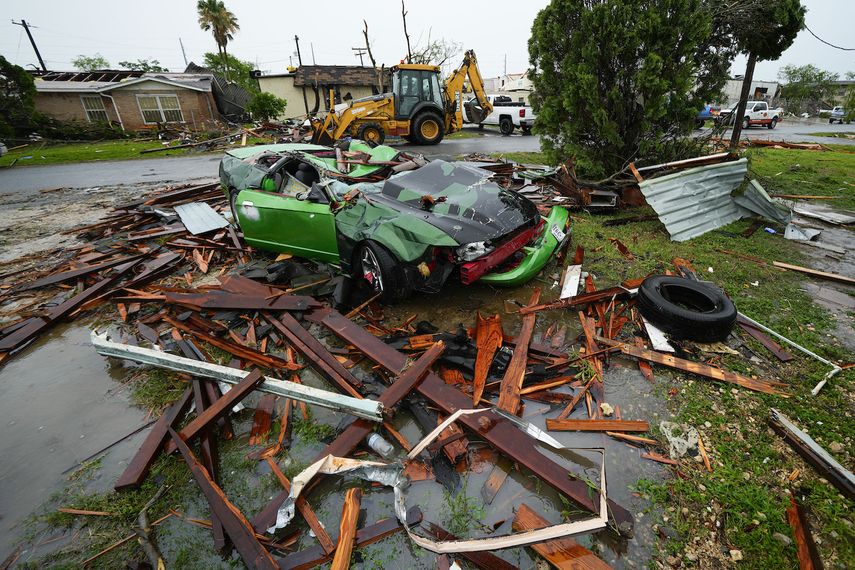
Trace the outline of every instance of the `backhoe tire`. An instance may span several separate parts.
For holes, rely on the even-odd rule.
[[[639,287],[636,302],[641,315],[658,328],[678,339],[688,339],[703,342],[713,342],[725,340],[733,327],[737,317],[737,309],[723,291],[711,285],[680,277],[659,275],[646,278]]]
[[[431,112],[424,112],[416,117],[411,124],[411,136],[413,136],[418,144],[423,145],[434,145],[439,143],[443,139],[445,132],[444,122],[438,114]]]
[[[507,136],[511,135],[513,132],[515,127],[511,119],[505,117],[500,120],[500,131],[502,135]]]
[[[365,285],[376,294],[381,294],[380,300],[387,303],[392,303],[403,300],[409,297],[412,291],[407,280],[406,274],[401,265],[389,251],[377,242],[369,240],[363,242],[356,248],[353,266],[355,280]]]
[[[385,132],[380,124],[375,122],[369,122],[371,123],[366,123],[360,126],[357,132],[357,138],[365,142],[370,145],[381,145],[385,140]]]

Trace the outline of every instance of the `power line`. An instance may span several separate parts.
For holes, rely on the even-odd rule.
[[[825,44],[836,49],[847,51],[855,51],[855,48],[848,48],[835,45],[823,39],[818,36],[805,24],[805,29],[807,29],[811,35],[813,35],[816,39]]]

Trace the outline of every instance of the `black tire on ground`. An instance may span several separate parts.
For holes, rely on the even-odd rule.
[[[366,285],[376,293],[381,293],[381,300],[390,304],[408,298],[412,291],[401,265],[386,248],[374,241],[368,240],[358,246],[355,252],[354,265],[354,277],[357,282],[361,282]]]
[[[484,127],[483,123],[479,123],[478,126],[478,130],[483,130],[484,128]]]
[[[240,229],[240,225],[237,213],[236,200],[239,192],[234,188],[229,188],[229,204],[233,218],[233,224],[235,228]]]
[[[512,134],[514,130],[515,126],[510,118],[505,117],[500,120],[500,131],[502,135],[508,136]]]
[[[833,124],[834,123],[834,119],[829,119],[829,124]]]
[[[383,144],[385,137],[385,133],[381,125],[375,122],[369,122],[360,126],[357,132],[357,138],[369,144],[378,145]]]
[[[419,145],[429,145],[438,144],[443,138],[445,133],[444,131],[445,127],[442,119],[438,114],[431,112],[423,112],[414,119],[411,124],[411,135]]]
[[[768,125],[768,129],[771,130],[775,128],[778,120],[777,117],[773,117],[771,121]]]
[[[749,117],[746,116],[743,121],[743,130],[750,128],[750,121]]]
[[[638,289],[637,305],[642,315],[654,325],[678,339],[688,339],[703,342],[714,342],[726,339],[735,324],[737,313],[736,307],[723,291],[713,286],[684,278],[660,275],[647,278]]]

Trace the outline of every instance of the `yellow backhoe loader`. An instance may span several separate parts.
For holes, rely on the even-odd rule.
[[[474,51],[470,50],[465,53],[462,64],[441,84],[439,66],[417,64],[400,64],[391,68],[392,92],[354,100],[343,110],[335,111],[332,91],[330,95],[330,111],[323,120],[316,117],[310,118],[313,131],[312,142],[316,144],[331,144],[338,139],[349,136],[381,145],[387,135],[401,136],[414,143],[425,145],[438,144],[445,135],[459,131],[463,125],[463,94],[465,81],[468,77],[470,89],[477,99],[477,105],[467,104],[467,113],[470,120],[477,123],[492,112],[492,105],[487,99]]]

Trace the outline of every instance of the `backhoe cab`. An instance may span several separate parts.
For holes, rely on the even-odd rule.
[[[331,144],[335,141],[348,136],[360,139],[373,144],[382,144],[387,135],[400,136],[411,142],[424,145],[438,144],[444,136],[460,130],[463,126],[462,97],[465,82],[468,77],[471,90],[479,105],[469,105],[469,113],[482,113],[485,118],[493,109],[486,96],[474,52],[470,50],[465,53],[463,63],[441,84],[439,66],[416,64],[401,64],[391,68],[392,92],[354,100],[346,108],[335,111],[333,93],[330,93],[330,111],[324,120],[314,117],[310,119],[313,130],[312,143],[317,144]]]

